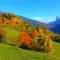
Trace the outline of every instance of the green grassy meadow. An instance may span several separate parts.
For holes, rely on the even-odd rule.
[[[50,54],[47,54],[33,51],[26,50],[12,46],[11,46],[4,44],[0,44],[0,60],[60,60],[59,54],[58,51],[60,51],[60,50],[57,49],[58,47],[57,48],[56,46],[56,51],[54,55]],[[59,46],[59,44],[57,45]]]
[[[24,50],[25,49],[18,48],[13,46],[7,45],[7,44],[2,44],[0,43],[0,60],[60,60],[60,53],[59,53],[60,52],[60,43],[56,43],[56,42],[53,43],[54,47],[55,50],[54,50],[54,53],[50,54],[48,53],[35,52],[35,51],[31,51],[31,50]],[[20,33],[21,32],[11,28],[10,27],[2,27],[5,31],[6,32],[6,37],[8,39],[14,40],[16,42],[16,40],[17,40]],[[1,26],[0,26],[1,27]]]

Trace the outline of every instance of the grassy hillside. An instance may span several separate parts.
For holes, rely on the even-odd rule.
[[[58,43],[54,42],[55,53],[53,54],[57,56],[57,58],[60,58],[60,52],[59,54],[60,50],[60,43]]]
[[[18,48],[17,48],[10,46],[2,44],[0,44],[0,60],[41,60],[39,59],[43,60],[43,56],[44,57],[42,54],[38,53],[25,50]]]
[[[54,41],[54,46],[55,50],[53,54],[46,54],[38,52],[30,51],[19,48],[18,48],[11,46],[3,44],[0,44],[0,60],[60,60],[60,53],[59,55],[60,47],[59,49],[60,45],[59,43],[55,43]],[[6,34],[6,38],[9,39],[14,40],[12,41],[16,41],[17,40],[20,33],[20,31],[18,31],[12,28],[5,26],[1,26],[0,24],[0,28],[1,27],[5,30]]]
[[[6,26],[8,25],[0,24],[0,28],[2,28],[5,32],[5,37],[6,43],[10,43],[13,44],[13,42],[15,46],[16,45],[18,40],[19,34],[20,36],[20,31],[18,31],[11,27]]]
[[[8,27],[4,27],[6,28],[3,27],[3,28],[5,32],[7,37],[10,39],[14,40],[18,39],[18,37],[20,33],[20,32]]]
[[[57,54],[56,55],[44,54],[44,53],[40,53],[40,52],[28,51],[28,50],[25,50],[20,48],[16,48],[17,47],[9,46],[10,45],[0,44],[0,60],[60,60],[60,58],[58,57],[59,53],[57,53],[59,50],[58,51],[56,50],[56,52]],[[57,49],[59,45],[56,48]],[[57,56],[56,56],[57,55]]]
[[[34,26],[29,23],[28,23],[22,19],[22,18],[18,16],[12,15],[9,13],[8,14],[2,13],[4,14],[0,14],[1,16],[0,17],[2,17],[0,21],[0,29],[1,27],[0,32],[0,60],[60,60],[60,52],[59,54],[60,50],[60,43],[56,43],[60,41],[60,35],[54,33],[50,31],[50,30],[43,26]],[[28,50],[20,48],[18,47],[21,46],[24,48],[28,48],[27,49],[29,48],[33,50]],[[54,42],[53,41],[57,41],[55,42]],[[52,44],[52,42],[54,43]],[[6,33],[3,33],[4,32]],[[40,52],[37,52],[38,51]]]

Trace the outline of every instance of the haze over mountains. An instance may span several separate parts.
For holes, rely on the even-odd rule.
[[[41,25],[45,26],[46,24],[40,21],[39,21],[32,19],[27,18],[22,16],[23,19],[28,22],[33,23],[31,24],[38,26],[36,25]]]

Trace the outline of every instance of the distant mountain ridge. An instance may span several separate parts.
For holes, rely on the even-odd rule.
[[[24,20],[30,23],[31,23],[36,26],[41,25],[46,26],[48,25],[44,23],[33,19],[28,18],[21,16]]]
[[[53,21],[47,24],[39,21],[27,18],[22,16],[23,19],[28,22],[33,23],[31,24],[38,26],[36,25],[41,25],[46,27],[52,31],[56,33],[60,33],[60,16],[57,16],[55,21]]]

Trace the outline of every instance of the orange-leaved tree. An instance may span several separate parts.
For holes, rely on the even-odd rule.
[[[19,37],[19,43],[20,43],[22,47],[27,48],[32,48],[32,44],[30,35],[26,32],[22,32]]]

